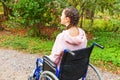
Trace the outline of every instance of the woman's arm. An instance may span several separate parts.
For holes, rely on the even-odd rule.
[[[51,60],[52,61],[56,64],[58,64],[60,60],[64,49],[63,42],[64,41],[62,37],[62,34],[59,34],[56,38],[56,39],[53,46],[51,54],[48,56]]]

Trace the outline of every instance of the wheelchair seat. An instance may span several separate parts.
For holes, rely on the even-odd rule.
[[[89,62],[89,58],[91,53],[94,46],[92,44],[92,46],[85,48],[73,51],[67,50],[65,50],[62,58],[60,68],[59,75],[58,76],[59,80],[77,80],[86,75],[87,70]],[[71,52],[75,54],[73,56],[71,53]]]

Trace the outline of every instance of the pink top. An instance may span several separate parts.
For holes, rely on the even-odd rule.
[[[59,64],[61,60],[62,54],[64,50],[64,49],[75,50],[79,49],[84,48],[87,46],[87,41],[85,33],[81,28],[79,28],[79,32],[80,34],[78,36],[74,37],[70,36],[68,30],[64,30],[62,33],[58,34],[58,36],[56,38],[54,45],[52,49],[51,55],[48,56],[51,60],[52,61],[58,65],[59,65]]]

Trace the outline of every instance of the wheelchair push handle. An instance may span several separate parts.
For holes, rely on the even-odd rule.
[[[94,42],[92,45],[93,47],[96,46],[102,49],[104,49],[104,46],[103,46],[99,44]],[[69,53],[73,56],[75,56],[75,53],[72,51],[68,49],[66,49],[65,48],[64,53],[68,52]]]
[[[102,49],[104,49],[104,46],[103,46],[99,44],[94,42],[93,45],[94,46],[96,46]]]
[[[71,54],[73,56],[75,56],[75,53],[68,49],[65,49],[64,52],[66,53],[67,52]]]

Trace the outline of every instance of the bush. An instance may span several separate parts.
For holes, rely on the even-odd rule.
[[[120,45],[120,40],[119,42],[120,38],[120,33],[110,32],[94,32],[94,37],[95,39],[90,40],[89,43],[96,42],[104,46],[105,48],[102,50],[98,48],[94,49],[91,59],[92,57],[93,61],[93,62],[98,61],[102,61],[106,64],[110,63],[116,66],[120,67],[120,53],[119,55],[120,51],[119,49]]]
[[[30,34],[34,34],[34,32],[36,36],[37,35],[39,34],[39,30],[42,25],[43,26],[48,25],[46,26],[50,25],[49,26],[53,25],[57,25],[59,21],[59,19],[58,21],[59,17],[58,15],[61,8],[59,7],[61,6],[59,2],[52,0],[19,0],[19,1],[15,3],[10,3],[13,1],[11,0],[12,1],[8,3],[8,4],[12,10],[13,11],[13,15],[9,17],[12,19],[15,19],[17,23],[18,22],[22,24],[28,26],[26,27],[30,27]],[[36,24],[40,24],[41,26],[35,26]]]
[[[120,31],[120,21],[116,19],[111,19],[107,20],[101,19],[95,19],[93,25],[94,26],[89,26],[89,20],[86,19],[84,23],[83,29],[84,28],[87,32],[91,31],[89,32],[96,32],[100,31],[98,32],[103,31],[107,31],[107,32],[111,31],[115,32]]]

